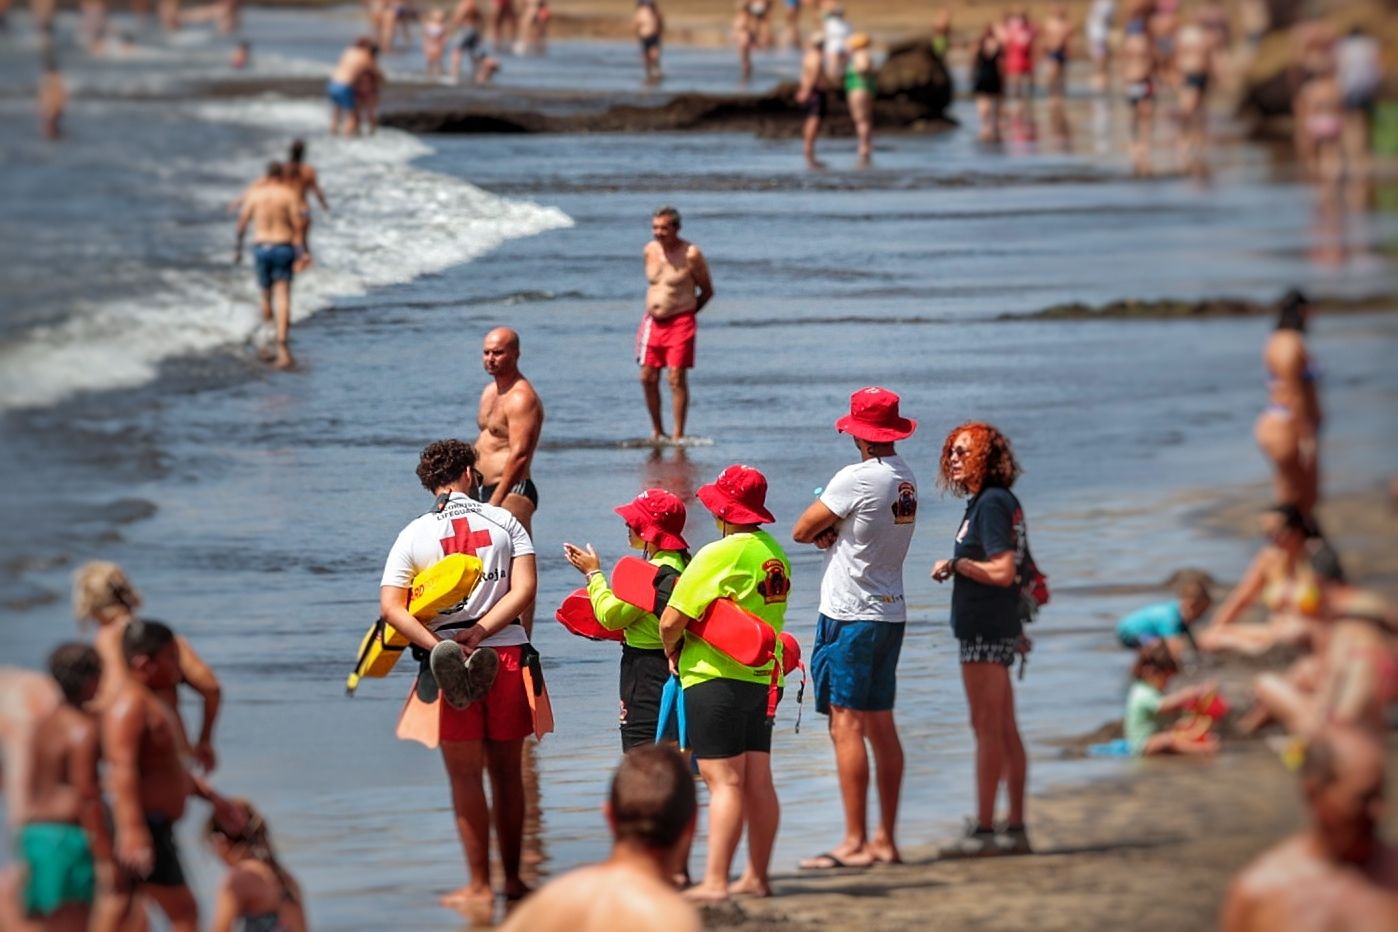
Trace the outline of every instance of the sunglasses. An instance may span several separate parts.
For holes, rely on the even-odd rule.
[[[971,451],[968,447],[960,446],[954,446],[949,453],[949,458],[964,458],[968,457]]]

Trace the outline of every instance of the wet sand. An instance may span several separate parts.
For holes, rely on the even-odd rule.
[[[1137,762],[1118,776],[1035,795],[1028,810],[1035,856],[977,861],[936,861],[936,845],[904,844],[905,866],[778,877],[775,897],[710,912],[709,926],[767,929],[850,928],[886,930],[922,927],[994,929],[1080,929],[1195,930],[1213,927],[1230,878],[1256,855],[1303,824],[1304,813],[1295,781],[1264,741],[1230,741],[1215,760],[1161,759]],[[1386,489],[1376,488],[1331,497],[1321,514],[1355,578],[1392,598],[1398,595],[1398,519]],[[1258,486],[1201,508],[1197,520],[1208,530],[1238,538],[1241,545],[1255,537],[1255,515],[1265,503],[1265,489]],[[1220,679],[1236,700],[1254,664],[1210,663],[1202,673]],[[1390,799],[1398,790],[1398,740],[1389,737]],[[1390,839],[1398,832],[1398,813],[1391,809],[1385,828]]]

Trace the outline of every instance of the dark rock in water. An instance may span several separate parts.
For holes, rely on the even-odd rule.
[[[1033,319],[1037,320],[1164,319],[1240,317],[1270,315],[1276,313],[1275,306],[1251,300],[1223,297],[1198,300],[1118,300],[1096,307],[1080,303],[1063,304],[1028,313],[1002,313],[995,319],[1003,321]],[[1391,312],[1398,310],[1398,296],[1381,294],[1361,297],[1321,297],[1312,299],[1312,306],[1329,314],[1342,313]]]
[[[766,136],[798,135],[806,109],[795,100],[798,85],[787,81],[764,95],[721,95],[693,92],[678,94],[657,105],[643,102],[630,95],[616,95],[600,100],[564,93],[553,95],[537,92],[500,97],[475,95],[463,101],[461,95],[427,87],[386,96],[381,123],[410,131],[457,133],[710,131],[749,131]],[[954,91],[948,70],[924,39],[896,45],[879,71],[875,119],[879,129],[920,129],[950,122],[945,115]],[[826,131],[835,135],[853,135],[853,126],[841,93],[832,94]]]
[[[1293,98],[1304,77],[1299,67],[1292,66],[1257,79],[1247,85],[1239,102],[1238,111],[1240,115],[1256,120],[1265,121],[1291,116]]]

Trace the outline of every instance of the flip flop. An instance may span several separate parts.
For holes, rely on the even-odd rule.
[[[500,667],[499,654],[491,647],[477,647],[465,661],[465,669],[467,682],[466,703],[481,701],[489,693],[495,682]]]
[[[440,689],[442,698],[452,707],[459,710],[467,707],[472,702],[470,679],[468,675],[467,661],[460,644],[452,640],[444,640],[437,643],[432,649],[429,660],[430,671]]]
[[[825,852],[798,862],[798,869],[810,871],[835,870],[839,869],[864,870],[873,866],[873,862],[866,864],[851,864],[845,862],[831,852]]]

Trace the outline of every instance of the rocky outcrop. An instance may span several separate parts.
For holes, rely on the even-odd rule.
[[[749,131],[768,136],[785,136],[799,133],[805,109],[795,101],[797,85],[787,82],[762,95],[677,94],[655,104],[637,94],[585,99],[574,94],[534,93],[496,96],[477,92],[467,97],[440,88],[391,89],[385,99],[382,123],[414,132],[473,133],[544,132]],[[876,122],[881,130],[920,130],[946,123],[953,90],[948,70],[924,39],[895,45],[878,74]],[[853,128],[840,93],[832,96],[828,130],[835,135],[852,134]]]

